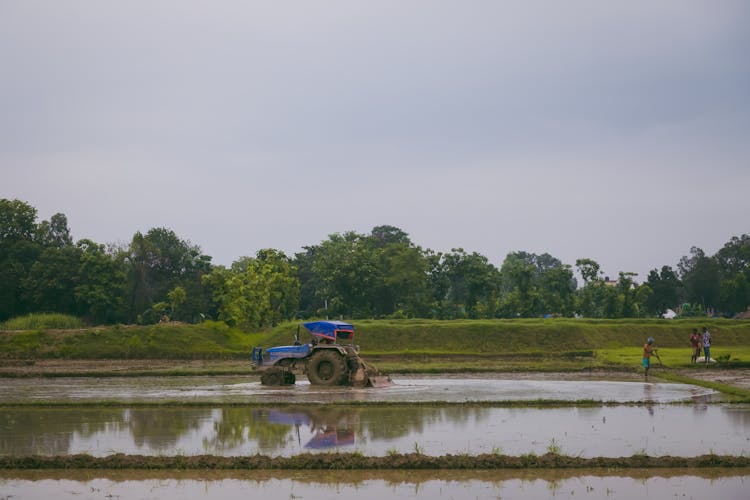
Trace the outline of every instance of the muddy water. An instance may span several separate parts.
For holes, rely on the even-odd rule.
[[[393,386],[381,389],[323,388],[300,382],[293,386],[278,388],[264,386],[248,377],[203,376],[197,377],[79,378],[42,379],[3,379],[0,384],[0,401],[8,402],[93,401],[158,402],[170,401],[181,402],[276,402],[285,403],[347,401],[430,402],[506,401],[549,399],[554,400],[573,400],[588,399],[607,402],[626,402],[649,401],[662,403],[695,399],[718,398],[715,391],[691,385],[667,383],[645,383],[641,381],[581,380],[565,380],[472,377],[455,378],[427,377],[395,377]]]
[[[0,473],[0,490],[5,498],[16,500],[44,498],[87,500],[92,499],[192,499],[219,498],[226,500],[256,498],[303,498],[307,500],[338,498],[376,499],[389,498],[409,498],[536,499],[560,498],[589,499],[659,499],[672,498],[693,499],[720,498],[724,500],[746,499],[750,478],[750,471],[717,472],[709,475],[664,470],[660,471],[631,471],[627,475],[588,473],[581,470],[572,475],[544,471],[523,473],[489,472],[485,474],[440,471],[439,475],[417,471],[390,473],[282,473],[274,476],[252,473],[215,476],[152,475],[147,473],[103,475],[97,472],[88,472],[86,476],[33,475],[8,472]]]
[[[419,451],[428,455],[498,453],[517,455],[531,452],[542,454],[553,449],[567,455],[619,457],[645,452],[651,455],[694,456],[709,453],[741,455],[750,453],[750,406],[721,404],[657,405],[638,406],[539,408],[503,408],[499,407],[399,405],[393,406],[327,406],[246,407],[58,408],[0,407],[0,455],[57,455],[85,453],[100,457],[116,453],[155,455],[192,455],[207,454],[235,456],[259,453],[274,456],[324,451],[355,451],[374,456]]]

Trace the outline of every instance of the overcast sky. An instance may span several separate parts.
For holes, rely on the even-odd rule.
[[[269,246],[291,254],[345,230],[367,233],[376,225],[394,225],[407,232],[416,244],[439,252],[458,247],[483,254],[498,267],[510,251],[547,252],[572,265],[580,257],[594,258],[608,275],[631,270],[644,280],[649,269],[675,264],[694,244],[713,254],[732,236],[750,232],[750,2],[742,0],[576,1],[206,1],[0,0],[0,198],[22,199],[38,209],[40,220],[64,212],[75,239],[90,238],[101,243],[129,241],[135,232],[166,226],[224,265]]]

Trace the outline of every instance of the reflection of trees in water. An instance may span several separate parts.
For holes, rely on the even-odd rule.
[[[221,419],[214,420],[214,434],[203,442],[204,449],[214,453],[244,447],[253,442],[261,453],[275,453],[286,449],[298,440],[297,427],[303,428],[315,434],[335,432],[341,435],[355,432],[359,440],[388,440],[421,433],[429,426],[446,422],[460,429],[488,417],[490,409],[478,407],[433,407],[403,406],[363,407],[321,406],[317,407],[249,408],[222,408]]]
[[[71,441],[75,434],[85,437],[107,430],[113,424],[123,424],[123,411],[115,409],[99,409],[95,410],[81,409],[0,409],[0,453],[11,455],[27,455],[31,454],[54,455],[69,453]]]
[[[126,411],[127,424],[132,434],[134,442],[139,448],[145,445],[154,450],[163,450],[171,448],[187,433],[199,429],[203,420],[211,418],[212,409],[178,408],[135,408]]]
[[[358,436],[363,437],[367,436],[371,439],[381,439],[386,440],[399,438],[412,434],[422,434],[425,428],[440,423],[448,423],[455,427],[457,432],[472,423],[477,423],[485,420],[489,417],[490,409],[481,407],[450,406],[445,408],[421,406],[369,407],[361,416],[361,424],[358,430]]]
[[[204,449],[217,453],[248,445],[253,441],[261,453],[272,453],[283,451],[292,443],[303,444],[298,441],[297,427],[309,428],[309,432],[328,431],[343,431],[352,429],[358,421],[360,409],[337,407],[259,408],[222,408],[221,419],[214,420],[214,435],[210,438],[204,439]]]
[[[268,422],[268,409],[237,408],[231,407],[221,409],[221,418],[214,420],[214,435],[210,438],[204,439],[204,449],[217,453],[245,445],[250,441],[255,441],[260,451],[268,453],[280,450],[286,447],[287,443],[294,438],[293,425]]]
[[[177,443],[191,432],[199,430],[209,418],[213,423],[213,434],[202,442],[207,453],[221,453],[225,450],[244,448],[255,442],[259,452],[272,453],[287,450],[292,444],[299,444],[297,426],[314,434],[335,432],[339,436],[357,436],[358,441],[395,439],[413,434],[419,435],[427,428],[441,423],[453,425],[457,431],[487,419],[490,412],[488,408],[453,406],[449,407],[405,406],[364,407],[324,406],[268,408],[228,407],[213,410],[209,408],[171,408],[167,407],[119,409],[96,408],[86,409],[13,409],[0,410],[0,453],[12,455],[43,454],[68,454],[74,436],[90,438],[99,433],[104,435],[129,431],[136,446],[174,454]]]

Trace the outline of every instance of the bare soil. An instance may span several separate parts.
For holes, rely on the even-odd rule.
[[[750,369],[740,369],[724,370],[712,368],[700,369],[686,370],[678,372],[681,375],[699,380],[713,382],[717,382],[743,389],[750,390]]]
[[[10,456],[0,457],[0,469],[109,469],[188,470],[192,469],[209,470],[235,469],[258,470],[278,469],[295,470],[366,470],[449,469],[457,470],[472,469],[563,469],[680,468],[746,468],[750,466],[750,457],[738,456],[703,455],[696,457],[676,457],[670,456],[654,457],[643,455],[613,458],[606,457],[586,458],[553,454],[512,456],[495,454],[430,456],[415,453],[390,455],[383,457],[370,457],[359,454],[333,453],[329,454],[302,454],[290,457],[272,457],[261,455],[234,457],[225,457],[209,455],[193,456],[150,456],[117,454],[104,457],[94,457],[90,455],[75,455],[14,457]]]

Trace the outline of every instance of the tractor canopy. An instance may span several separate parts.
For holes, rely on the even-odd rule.
[[[315,322],[311,322],[303,323],[303,325],[309,332],[313,336],[319,339],[327,339],[332,341],[343,340],[352,340],[354,333],[354,328],[352,324],[347,323],[340,321],[319,321]]]

